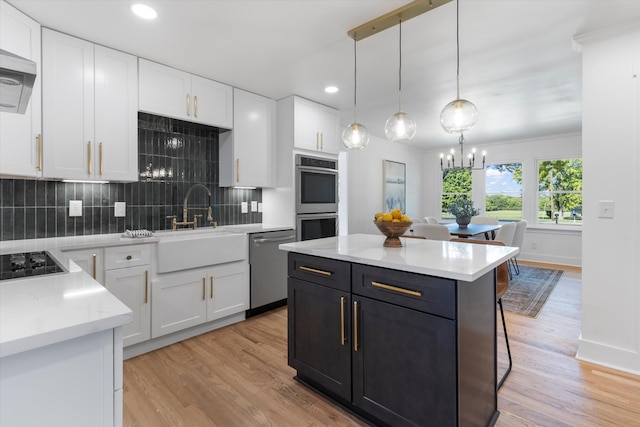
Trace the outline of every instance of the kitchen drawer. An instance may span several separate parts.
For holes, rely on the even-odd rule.
[[[455,301],[456,295],[456,281],[452,280],[389,269],[358,264],[354,263],[352,267],[352,293],[409,308],[451,319],[456,319]]]
[[[107,270],[145,265],[150,264],[150,244],[141,244],[139,245],[133,245],[110,247],[105,248],[105,259],[104,263],[106,271]]]
[[[288,260],[288,275],[305,281],[326,286],[347,292],[351,291],[350,274],[350,263],[346,262],[333,260],[325,258],[295,253],[289,253]]]

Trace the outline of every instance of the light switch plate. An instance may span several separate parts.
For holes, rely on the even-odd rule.
[[[258,202],[256,201],[252,201],[251,204],[251,211],[253,212],[257,212],[258,210]]]
[[[69,203],[69,216],[71,217],[75,217],[82,216],[82,201],[80,200],[70,200]]]
[[[117,217],[125,217],[126,215],[126,202],[115,202],[114,207],[114,216]]]
[[[241,202],[241,213],[248,213],[248,202]]]
[[[259,202],[258,205],[258,212],[263,212],[263,206],[262,202]]]
[[[601,218],[613,218],[614,216],[614,202],[609,200],[603,200],[598,202],[598,217]]]

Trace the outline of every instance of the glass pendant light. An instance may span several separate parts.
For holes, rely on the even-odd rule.
[[[353,123],[345,128],[342,133],[342,139],[344,146],[348,149],[362,149],[368,145],[369,140],[369,136],[367,128],[364,125],[357,123],[356,115],[357,97],[357,59],[356,38],[354,34],[354,119]]]
[[[386,138],[393,142],[404,141],[410,140],[416,134],[416,123],[411,116],[403,112],[401,106],[402,84],[402,32],[401,28],[402,20],[399,20],[399,81],[398,104],[399,105],[398,112],[394,114],[386,121],[385,128]]]
[[[456,36],[457,58],[457,71],[456,76],[457,98],[445,106],[441,113],[440,120],[441,124],[445,131],[452,133],[459,133],[471,128],[476,124],[478,116],[478,111],[474,104],[467,100],[460,98],[459,83],[459,32],[459,0],[456,0]]]

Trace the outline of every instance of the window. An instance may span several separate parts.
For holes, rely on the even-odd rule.
[[[538,222],[542,224],[577,225],[582,225],[582,159],[562,159],[560,160],[551,160],[539,161],[538,166]]]
[[[442,190],[442,218],[451,219],[455,217],[447,212],[447,208],[451,202],[461,196],[465,196],[470,200],[472,197],[472,177],[471,170],[455,168],[446,170],[443,173],[443,177],[442,181],[443,185]]]
[[[485,207],[486,215],[495,217],[503,221],[517,221],[522,219],[522,163],[510,163],[508,164],[494,164],[488,165],[486,169],[485,188]]]

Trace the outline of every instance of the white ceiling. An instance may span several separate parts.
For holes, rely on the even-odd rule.
[[[343,126],[353,121],[353,40],[346,35],[348,30],[410,2],[403,0],[138,0],[155,8],[159,16],[155,21],[142,21],[130,13],[131,0],[7,0],[13,5],[47,27],[276,99],[296,94],[340,109]],[[640,20],[640,0],[460,0],[460,74],[461,96],[475,103],[479,111],[478,124],[464,135],[471,142],[481,144],[581,131],[581,55],[571,47],[574,35],[621,23]],[[457,143],[457,135],[447,134],[439,125],[439,114],[443,106],[455,98],[455,5],[454,1],[402,24],[403,110],[413,116],[418,125],[417,135],[409,144],[426,149],[448,147]],[[384,137],[384,123],[398,108],[398,25],[358,42],[358,121],[366,126],[373,135]],[[338,94],[325,94],[323,90],[328,83],[340,87]]]

